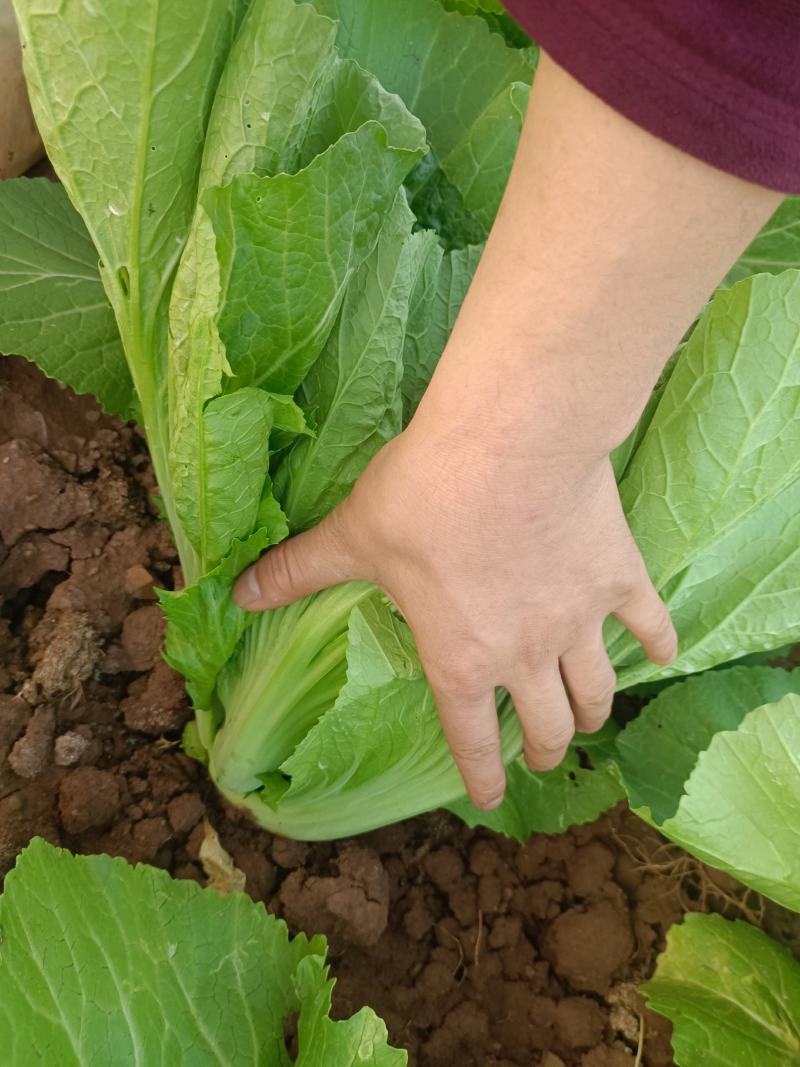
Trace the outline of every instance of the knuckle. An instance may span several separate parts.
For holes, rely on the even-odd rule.
[[[273,548],[264,558],[264,573],[261,580],[262,593],[266,596],[282,597],[291,594],[296,587],[299,579],[299,567],[294,549],[290,541]]]
[[[553,757],[559,755],[568,746],[574,735],[574,726],[565,726],[545,732],[535,737],[529,747],[535,751],[546,757]]]
[[[499,750],[498,738],[491,736],[477,736],[473,738],[463,738],[451,744],[451,751],[455,760],[461,764],[480,764],[495,758]]]
[[[535,671],[547,660],[550,650],[548,643],[542,638],[536,638],[529,636],[521,646],[519,650],[518,659],[519,664],[529,671]]]
[[[469,792],[470,798],[477,807],[484,809],[493,809],[499,806],[503,799],[504,789],[503,785],[500,784],[493,788],[479,787],[473,787]]]
[[[440,669],[434,671],[434,677],[429,679],[436,690],[448,698],[468,702],[475,702],[485,694],[490,685],[487,665],[478,658],[465,658],[452,659]]]
[[[612,674],[611,678],[603,680],[589,692],[579,694],[577,701],[583,711],[596,712],[606,711],[611,705],[616,689],[616,676]]]
[[[667,639],[671,639],[674,634],[673,624],[668,609],[660,600],[656,609],[654,609],[654,628],[657,636]]]

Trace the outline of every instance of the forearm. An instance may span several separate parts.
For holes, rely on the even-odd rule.
[[[779,195],[717,170],[673,148],[623,118],[543,56],[507,191],[467,299],[419,414],[420,421],[441,419],[444,406],[452,422],[475,413],[477,399],[492,432],[530,435],[537,450],[608,452],[630,432],[660,371],[716,283],[781,200]]]

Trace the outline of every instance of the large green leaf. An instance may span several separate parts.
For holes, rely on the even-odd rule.
[[[4,945],[0,962],[0,1035],[6,1067],[27,1067],[34,1062],[69,1067],[116,1065],[220,1067],[291,1067],[283,1030],[293,1013],[300,1011],[298,1064],[336,1063],[337,1067],[401,1067],[406,1055],[387,1046],[385,1026],[366,1008],[348,1021],[334,1023],[329,1017],[331,982],[326,975],[324,938],[289,937],[286,926],[239,892],[223,897],[192,882],[171,880],[165,871],[104,856],[75,857],[36,838],[23,853],[7,879],[0,906]]]
[[[251,7],[221,79],[209,125],[200,188],[226,184],[234,175],[253,172],[261,176],[297,172],[347,132],[355,132],[365,121],[376,120],[390,133],[391,144],[416,152],[421,142],[421,130],[398,97],[386,91],[372,75],[351,59],[340,57],[334,47],[335,24],[308,5],[298,5],[292,0],[257,0]]]
[[[622,502],[655,584],[678,617],[682,651],[669,673],[699,670],[746,653],[769,647],[759,629],[773,629],[772,647],[783,639],[783,618],[775,620],[776,598],[795,586],[800,575],[792,539],[794,516],[788,493],[800,483],[800,362],[796,357],[800,334],[800,272],[790,270],[779,276],[759,275],[717,292],[679,356],[647,430],[630,462],[620,485]],[[660,671],[646,663],[633,638],[614,623],[608,629],[610,652],[624,686],[649,679]],[[686,634],[687,617],[680,614],[681,598],[694,586],[687,609],[696,624],[693,634]],[[698,596],[698,587],[713,580],[714,596]],[[738,621],[744,614],[754,627],[749,633]]]
[[[448,807],[470,826],[483,825],[525,843],[533,833],[561,834],[571,826],[592,821],[626,795],[618,779],[610,770],[614,741],[618,728],[612,719],[598,735],[577,736],[566,757],[556,769],[545,773],[537,773],[529,771],[520,757],[506,767],[506,793],[503,803],[492,812],[480,811],[466,797]],[[582,766],[581,751],[591,759],[592,767]]]
[[[449,181],[480,215],[479,223],[485,228],[491,223],[502,195],[516,147],[524,111],[524,96],[533,74],[528,57],[506,46],[501,37],[491,32],[483,20],[445,11],[436,0],[408,0],[397,10],[378,0],[314,0],[315,8],[338,21],[337,43],[344,53],[372,72],[386,89],[399,95],[410,110],[423,122],[436,162]]]
[[[785,200],[726,276],[725,284],[730,285],[753,274],[764,273],[777,274],[788,268],[800,268],[800,196],[789,196]]]
[[[800,966],[787,950],[756,929],[741,921],[729,922],[716,915],[691,914],[669,931],[666,951],[660,956],[655,976],[642,987],[651,1008],[669,1018],[675,1026],[672,1041],[677,1067],[787,1067],[800,1062]]]
[[[737,666],[729,669],[700,674],[673,684],[662,690],[624,730],[617,739],[617,760],[631,806],[635,809],[646,808],[657,825],[676,814],[686,785],[701,752],[707,749],[718,731],[736,731],[748,713],[763,705],[777,701],[788,693],[800,693],[800,669],[790,672],[776,668]]]
[[[662,590],[679,634],[679,656],[673,664],[662,668],[648,662],[635,646],[625,657],[611,647],[621,688],[638,682],[704,670],[755,652],[774,649],[779,643],[800,641],[800,619],[796,607],[800,593],[800,479],[731,529],[709,552],[697,559]]]
[[[401,390],[403,346],[411,296],[429,258],[441,255],[433,233],[412,233],[413,218],[402,193],[383,227],[375,248],[356,273],[345,296],[337,323],[322,354],[300,389],[298,399],[316,430],[315,436],[298,441],[280,465],[275,476],[276,491],[294,531],[315,525],[346,496],[376,450],[401,430],[402,416]]]
[[[71,205],[62,186],[44,179],[19,179],[0,182],[0,349],[7,353],[19,353],[32,360],[48,375],[70,385],[76,392],[93,394],[107,411],[130,418],[135,406],[133,386],[120,342],[117,325],[99,275],[96,250],[79,215]]]
[[[203,160],[201,184],[202,189],[223,184],[235,175],[252,172],[262,175],[299,169],[294,159],[314,111],[321,81],[335,60],[334,51],[335,27],[331,21],[319,16],[310,6],[299,6],[292,0],[257,0],[251,6],[220,82],[210,121]]]
[[[157,0],[122,5],[88,4],[80,0],[18,0],[15,5],[25,52],[25,70],[34,112],[49,155],[71,198],[84,220],[104,263],[102,274],[119,322],[138,389],[144,390],[145,360],[154,358],[148,347],[153,341],[193,211],[205,130],[216,86],[236,30],[240,6],[237,0],[201,0],[189,6]]]
[[[800,696],[793,692],[776,702],[750,712],[735,731],[718,732],[700,757],[685,786],[676,814],[661,825],[661,831],[705,862],[733,874],[737,879],[793,910],[800,911]]]
[[[225,187],[210,189],[204,203],[214,225],[225,290],[219,329],[237,384],[253,384],[281,393],[293,393],[315,361],[334,324],[348,282],[373,247],[383,218],[395,199],[399,185],[418,152],[391,146],[385,128],[372,121],[349,133],[296,174],[262,178],[252,175],[237,176]]]

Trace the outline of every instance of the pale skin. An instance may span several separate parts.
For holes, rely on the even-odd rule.
[[[321,525],[272,549],[238,580],[234,599],[249,610],[272,609],[348,579],[366,579],[380,586],[400,609],[414,633],[447,739],[472,801],[487,810],[501,803],[505,785],[494,696],[496,686],[509,689],[523,728],[525,759],[534,771],[557,766],[575,731],[596,731],[609,716],[616,679],[602,641],[603,620],[614,614],[656,663],[669,663],[677,653],[677,636],[626,524],[608,457],[634,426],[660,370],[716,284],[781,201],[779,195],[714,169],[657,139],[620,116],[544,56],[540,63],[512,174],[480,264],[449,342],[419,409],[406,430],[376,455],[346,500]]]

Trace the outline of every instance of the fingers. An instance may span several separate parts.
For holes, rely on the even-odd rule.
[[[648,579],[642,581],[627,602],[614,612],[614,616],[638,640],[649,659],[657,664],[666,665],[675,659],[678,649],[678,639],[667,608]]]
[[[509,688],[523,730],[525,759],[529,769],[536,771],[547,771],[558,765],[564,757],[575,730],[574,716],[560,675],[555,665],[531,675],[522,682]]]
[[[240,575],[234,588],[233,599],[242,608],[249,611],[260,611],[286,605],[313,593],[355,577],[352,571],[353,564],[344,527],[344,513],[341,507],[336,509],[319,525],[268,550],[259,560]]]
[[[602,632],[599,626],[559,657],[561,674],[569,696],[577,730],[587,733],[596,732],[604,723],[610,714],[616,685],[616,676],[607,654],[602,638]]]
[[[481,693],[459,692],[457,686],[447,688],[432,686],[438,712],[449,747],[463,779],[470,798],[476,806],[485,810],[493,810],[502,802],[505,789],[505,775],[502,761],[498,719],[493,686]]]

